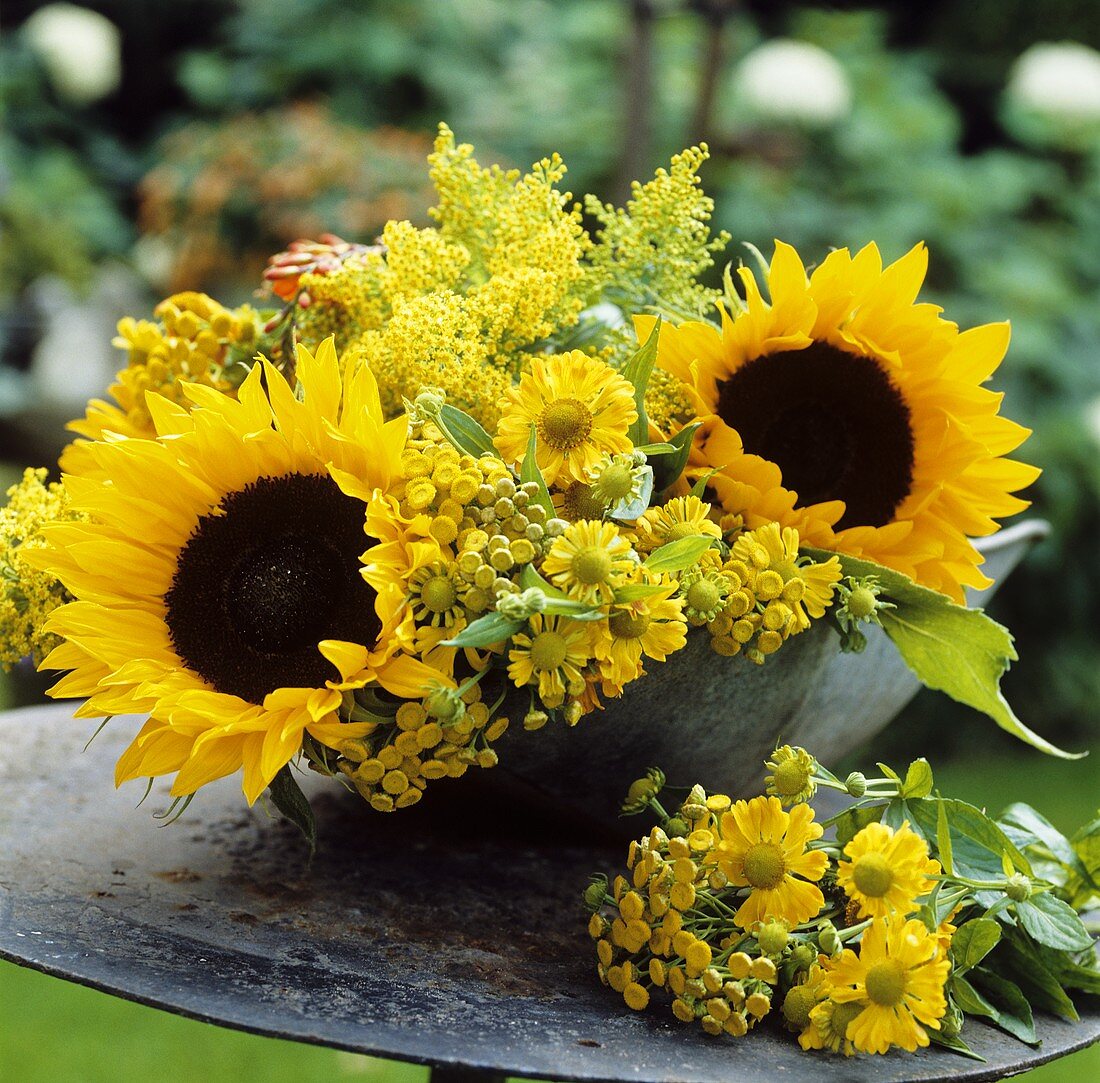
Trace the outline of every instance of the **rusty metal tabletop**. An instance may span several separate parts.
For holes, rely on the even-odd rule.
[[[746,1041],[710,1040],[660,1012],[632,1013],[598,983],[580,895],[591,872],[619,869],[624,847],[472,784],[441,784],[419,806],[391,816],[377,814],[330,783],[312,787],[321,841],[311,865],[305,845],[291,826],[245,805],[236,781],[226,780],[202,791],[178,823],[160,828],[150,811],[166,804],[167,785],[158,782],[145,806],[135,809],[142,787],[113,788],[113,762],[137,727],[134,719],[114,719],[82,755],[95,723],[71,719],[71,707],[59,705],[0,714],[0,957],[138,1002],[246,1031],[434,1066],[441,1075],[514,1075],[563,1080],[699,1081],[800,1079],[811,1075],[817,1081],[989,1080],[1011,1075],[1100,1040],[1100,1003],[1083,998],[1080,1024],[1042,1016],[1038,1051],[974,1021],[965,1033],[984,1065],[940,1050],[851,1059],[805,1054],[784,1032],[763,1024]]]

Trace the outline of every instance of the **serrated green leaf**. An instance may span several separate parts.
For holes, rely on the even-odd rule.
[[[1008,1033],[1027,1044],[1035,1046],[1040,1044],[1034,1026],[1031,1006],[1023,992],[1015,983],[986,967],[979,967],[971,973],[971,981],[985,993],[986,1003],[992,1003],[997,1011],[996,1024]]]
[[[998,726],[1037,749],[1059,758],[1078,759],[1085,753],[1068,753],[1033,732],[1016,717],[1000,690],[1000,678],[1017,656],[1010,633],[980,610],[959,606],[939,592],[920,586],[901,573],[869,561],[839,554],[844,574],[857,577],[875,575],[885,595],[896,607],[878,612],[882,626],[913,673],[929,688],[946,692],[950,697],[989,716]],[[822,561],[837,554],[808,549],[809,554]]]
[[[994,821],[977,808],[965,802],[949,798],[913,800],[908,805],[912,825],[927,838],[935,839],[938,828],[940,812],[938,806],[943,807],[950,829],[953,862],[959,875],[977,879],[1000,878],[1002,854],[1007,853],[1018,870],[1031,876],[1030,863]]]
[[[1092,946],[1093,941],[1077,913],[1067,904],[1049,892],[1039,892],[1027,899],[1016,903],[1014,909],[1020,925],[1039,943],[1060,951],[1075,952],[1082,951]]]
[[[440,410],[439,421],[451,439],[460,449],[475,457],[487,454],[500,458],[492,438],[479,422],[468,414],[448,404],[444,404]]]
[[[644,563],[645,567],[653,572],[672,572],[685,569],[698,561],[704,552],[711,547],[713,539],[705,536],[694,536],[681,538],[661,546],[650,554]]]
[[[871,823],[877,822],[881,819],[885,806],[880,805],[849,808],[833,821],[838,845],[842,847],[852,840],[858,832]]]
[[[658,346],[662,320],[658,316],[646,341],[630,358],[622,370],[622,375],[633,385],[637,418],[628,431],[628,435],[635,446],[644,444],[648,441],[649,431],[649,423],[644,401],[647,388],[658,354]]]
[[[509,619],[502,614],[493,612],[479,618],[448,640],[444,641],[443,646],[467,648],[489,647],[505,641],[525,626],[526,621]]]
[[[534,499],[546,512],[549,517],[554,517],[556,513],[543,475],[537,463],[537,431],[533,424],[530,430],[528,444],[520,470],[520,481],[525,484],[533,482],[537,485],[538,489]]]
[[[1001,927],[997,921],[982,917],[974,919],[966,922],[958,928],[951,941],[951,953],[954,963],[953,972],[961,973],[975,966],[982,961],[1001,939]]]
[[[692,442],[695,433],[700,426],[699,422],[693,422],[676,433],[669,441],[674,447],[674,452],[657,458],[652,464],[654,471],[654,490],[659,493],[667,489],[677,481],[687,464],[690,454]]]
[[[921,758],[910,763],[902,786],[901,795],[906,798],[925,798],[931,793],[933,786],[933,774],[930,765],[926,759]]]
[[[293,775],[291,765],[285,764],[269,784],[269,793],[273,804],[281,814],[298,828],[308,843],[311,857],[316,851],[317,835],[316,824],[312,808]]]

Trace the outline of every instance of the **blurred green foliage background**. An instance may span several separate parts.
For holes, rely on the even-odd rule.
[[[334,229],[366,241],[388,216],[424,221],[428,197],[417,162],[437,121],[445,120],[485,158],[523,166],[557,149],[569,165],[572,190],[617,199],[685,144],[706,138],[714,154],[703,175],[737,260],[746,241],[767,252],[774,237],[793,242],[811,262],[830,248],[876,240],[890,259],[924,239],[933,253],[927,294],[963,325],[1010,318],[1014,343],[995,383],[1007,394],[1006,413],[1036,429],[1023,454],[1045,470],[1030,496],[1055,530],[997,598],[994,613],[1015,631],[1022,660],[1004,683],[1021,719],[1062,745],[1094,748],[1100,735],[1100,542],[1100,53],[1100,24],[1094,5],[1073,0],[938,0],[829,5],[761,0],[179,0],[172,5],[116,0],[90,3],[116,29],[117,73],[109,72],[111,45],[77,47],[66,76],[64,32],[44,33],[36,0],[7,0],[0,15],[0,327],[6,371],[24,372],[47,314],[36,309],[35,284],[52,275],[81,296],[107,265],[129,268],[149,304],[170,288],[207,288],[228,303],[245,298],[256,286],[258,261],[299,234]],[[1023,785],[1034,776],[1008,740],[939,698],[924,696],[886,737],[894,752],[956,757],[960,780],[976,788]],[[51,414],[31,383],[23,396],[0,395],[0,454],[14,464],[46,462],[62,443],[61,413]],[[49,993],[49,983],[1,968],[0,987],[34,1005],[114,1026],[112,1012],[135,1011],[79,992]],[[44,1042],[6,1032],[0,1032],[0,1063],[24,1064],[12,1079],[123,1078],[103,1075],[34,1075],[27,1060]],[[1076,792],[1075,819],[1095,809],[1097,778],[1086,769],[1047,788]],[[33,699],[41,687],[24,675],[6,695]],[[255,1040],[225,1038],[226,1063]],[[1050,792],[1018,795],[1046,809]],[[968,759],[978,749],[995,757],[979,767]],[[102,66],[102,86],[88,88],[96,62]]]

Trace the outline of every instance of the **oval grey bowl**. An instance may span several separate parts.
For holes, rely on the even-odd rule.
[[[779,743],[802,744],[827,764],[882,731],[921,687],[882,630],[872,627],[863,654],[842,654],[837,635],[822,622],[788,643],[762,666],[714,654],[703,631],[689,633],[687,646],[664,663],[649,663],[647,676],[628,686],[621,699],[606,701],[606,710],[588,715],[572,730],[558,723],[529,734],[518,724],[525,706],[513,710],[513,726],[496,745],[502,766],[523,789],[587,816],[614,817],[628,784],[651,766],[660,766],[674,785],[699,784],[737,796],[759,791],[763,761]],[[983,568],[995,585],[968,598],[971,605],[982,606],[1035,543],[1049,534],[1049,524],[1030,519],[977,543],[987,560]],[[975,725],[993,724],[975,716]]]

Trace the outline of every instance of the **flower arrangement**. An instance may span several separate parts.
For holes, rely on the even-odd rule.
[[[803,748],[781,746],[769,761],[765,794],[742,801],[695,786],[668,813],[665,777],[657,768],[632,784],[622,812],[655,814],[657,826],[629,847],[626,875],[594,877],[585,895],[599,978],[639,1012],[656,997],[668,1002],[673,1016],[714,1036],[742,1037],[770,1012],[776,1012],[804,1050],[880,1054],[936,1044],[977,1059],[962,1037],[965,1016],[981,1018],[1027,1044],[1038,1045],[1032,1007],[1077,1019],[1069,991],[1100,994],[1100,975],[1092,935],[1078,914],[1100,896],[1096,860],[1100,821],[1091,822],[1069,840],[1027,804],[1013,803],[995,820],[971,804],[933,792],[933,772],[924,758],[910,764],[904,776],[879,763],[880,778],[853,772],[842,782]],[[820,786],[845,794],[855,802],[821,823],[808,803]]]
[[[5,550],[3,658],[31,651],[41,668],[64,671],[51,694],[82,699],[78,718],[146,717],[117,766],[116,783],[169,775],[180,804],[213,779],[240,773],[249,804],[265,793],[312,836],[312,820],[291,768],[300,763],[355,790],[385,813],[418,803],[430,783],[497,763],[496,743],[508,727],[574,726],[685,646],[689,636],[705,636],[724,665],[761,665],[817,622],[835,627],[837,650],[860,651],[871,624],[882,628],[921,680],[980,710],[1032,745],[1065,756],[1019,722],[998,690],[999,677],[1015,655],[1008,632],[965,603],[964,588],[988,585],[971,538],[994,533],[1038,471],[1009,457],[1029,434],[999,413],[1001,397],[983,386],[1008,348],[1005,324],[962,330],[918,296],[928,260],[922,245],[886,267],[876,246],[832,252],[810,273],[794,249],[778,241],[772,260],[726,269],[717,287],[704,283],[728,237],[709,234],[711,204],[698,183],[706,147],[686,149],[618,209],[559,190],[566,166],[554,155],[526,173],[484,167],[443,126],[428,162],[438,200],[431,229],[391,220],[375,244],[301,240],[270,259],[261,305],[228,309],[203,293],[174,294],[147,320],[123,320],[118,341],[128,359],[107,399],[91,401],[61,459],[62,483],[47,489],[37,473],[16,488],[0,530]]]

